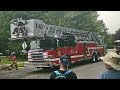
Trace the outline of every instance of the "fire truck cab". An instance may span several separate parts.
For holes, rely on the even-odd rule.
[[[104,42],[102,37],[99,37],[97,33],[88,31],[81,30],[69,28],[54,25],[50,25],[46,24],[41,20],[33,19],[29,19],[31,20],[25,20],[26,24],[19,26],[15,25],[12,21],[11,26],[11,38],[14,39],[22,39],[26,38],[27,39],[31,39],[30,45],[30,49],[28,52],[28,62],[25,63],[25,66],[28,67],[35,67],[39,68],[50,67],[59,66],[59,62],[60,56],[65,54],[70,58],[69,65],[70,65],[75,62],[83,60],[90,60],[93,62],[99,61],[99,57],[104,55],[104,45],[103,47]],[[17,28],[16,34],[12,32],[15,32],[16,28]],[[26,34],[21,34],[21,33],[25,33]],[[24,21],[24,20],[20,20],[22,21],[20,22]],[[22,28],[23,27],[25,28]]]
[[[120,40],[115,40],[114,42],[114,46],[115,50],[117,53],[118,54],[120,54]]]

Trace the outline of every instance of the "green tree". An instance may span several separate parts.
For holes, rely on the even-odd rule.
[[[120,28],[118,28],[118,31],[117,29],[114,35],[114,40],[120,40]]]

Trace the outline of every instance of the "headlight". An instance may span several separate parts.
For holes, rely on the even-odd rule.
[[[43,58],[48,58],[48,53],[46,52],[43,53]]]
[[[32,53],[28,53],[28,55],[32,55]]]
[[[45,55],[45,56],[49,54],[46,52],[42,54]]]
[[[32,56],[28,56],[28,58],[32,58]]]
[[[43,55],[43,58],[48,58],[48,56],[47,55]]]

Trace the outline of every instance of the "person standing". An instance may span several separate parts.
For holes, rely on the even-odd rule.
[[[100,57],[101,60],[103,60],[105,66],[107,70],[108,71],[103,72],[100,77],[99,79],[120,79],[120,55],[119,55],[115,52],[108,52],[104,57]]]
[[[77,77],[75,73],[73,71],[69,70],[68,71],[69,60],[68,56],[64,55],[63,54],[60,58],[59,62],[60,66],[59,70],[54,71],[51,75],[49,79],[77,79]]]
[[[16,56],[14,52],[12,53],[11,54],[11,58],[10,59],[12,63],[11,62],[10,69],[9,70],[13,69],[14,64],[16,68],[16,70],[18,70],[17,61],[16,60]]]

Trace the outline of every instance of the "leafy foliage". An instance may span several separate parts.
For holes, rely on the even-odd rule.
[[[120,40],[120,28],[118,28],[118,29],[114,35],[114,40]]]

